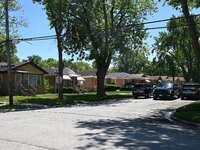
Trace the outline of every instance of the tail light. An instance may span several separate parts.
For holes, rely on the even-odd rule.
[[[200,91],[200,88],[198,88],[197,91]]]

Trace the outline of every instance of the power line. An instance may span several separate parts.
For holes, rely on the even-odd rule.
[[[152,21],[138,24],[133,24],[127,25],[125,26],[130,26],[134,25],[138,26],[139,25],[151,24],[156,23],[169,21],[173,20],[182,19],[186,17],[175,17],[177,18],[173,18],[158,20]],[[195,14],[197,15],[190,15],[190,17],[195,17],[200,16],[200,14]]]
[[[50,36],[46,36],[34,37],[29,38],[13,39],[12,41],[16,40],[21,41],[33,41],[44,40],[57,39],[57,36],[55,35],[48,35]],[[122,26],[120,27],[125,27],[134,26],[132,25],[136,26],[150,24],[161,22],[163,22],[173,20],[185,18],[186,17],[176,17],[178,18],[173,18],[158,20],[148,22],[137,24],[133,24]],[[140,29],[143,30],[152,30],[161,29],[172,28],[176,28],[180,27],[189,26],[186,24],[182,24],[184,25],[173,26],[169,27],[165,26],[156,27],[148,28]],[[90,32],[88,32],[76,32],[79,34],[86,34]],[[190,15],[193,17],[200,16],[200,14],[195,14],[197,15]],[[61,35],[61,37],[59,38],[61,38],[65,35]],[[120,32],[118,31],[113,31],[116,32]],[[196,23],[196,24],[200,24],[200,23]],[[0,43],[1,45],[2,43],[2,42]],[[132,31],[127,31],[130,32]],[[123,32],[125,32],[124,30]]]

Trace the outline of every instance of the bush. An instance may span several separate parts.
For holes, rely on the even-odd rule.
[[[115,91],[121,88],[119,87],[121,86],[119,86],[115,84],[105,84],[104,86],[106,91]]]
[[[4,89],[0,86],[0,96],[6,96],[6,93]]]
[[[76,93],[75,89],[72,87],[63,87],[63,93]]]
[[[49,93],[54,93],[55,92],[54,88],[55,90],[55,86],[50,84],[49,81],[49,80],[44,79],[44,83],[45,93],[51,92]]]

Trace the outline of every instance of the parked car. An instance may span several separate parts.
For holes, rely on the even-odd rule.
[[[157,88],[154,89],[153,94],[153,99],[161,98],[164,99],[170,99],[179,98],[180,96],[180,90],[181,90],[179,86],[178,87],[177,83],[170,81],[164,81],[160,83],[157,87]]]
[[[200,85],[199,83],[189,82],[190,83],[185,83],[182,88],[181,93],[181,99],[199,99],[200,97]]]
[[[153,90],[153,85],[149,83],[139,83],[135,85],[133,90],[132,93],[135,99],[139,98],[137,97],[140,96],[145,96],[145,98],[147,98],[151,97]]]
[[[134,85],[127,85],[122,87],[119,89],[122,91],[132,91],[134,89]]]

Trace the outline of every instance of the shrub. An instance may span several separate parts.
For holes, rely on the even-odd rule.
[[[45,93],[51,92],[50,93],[54,92],[55,86],[50,84],[49,81],[49,80],[44,79],[44,83]]]
[[[119,87],[121,86],[119,86],[115,84],[105,84],[104,86],[106,91],[115,91],[121,88]]]
[[[76,93],[75,89],[72,87],[63,87],[63,93]]]
[[[4,89],[0,86],[0,96],[6,96],[6,93]]]

